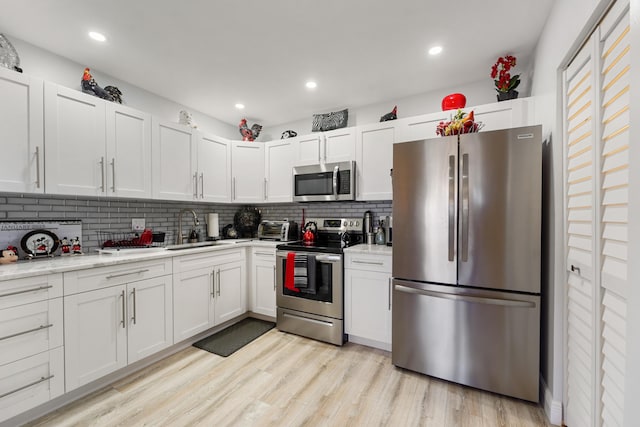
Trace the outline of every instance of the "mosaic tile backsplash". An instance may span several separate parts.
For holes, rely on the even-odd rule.
[[[177,231],[179,211],[184,208],[193,209],[198,215],[200,223],[196,231],[202,236],[206,236],[206,214],[212,212],[218,213],[220,228],[232,223],[234,215],[242,205],[237,204],[214,204],[149,200],[43,195],[11,193],[0,193],[0,220],[67,219],[78,219],[82,221],[83,248],[85,252],[91,251],[99,246],[98,231],[131,232],[131,218],[144,218],[147,227],[157,231],[163,231],[174,236]],[[375,226],[380,217],[392,214],[392,201],[380,201],[378,202],[336,202],[296,203],[257,205],[263,219],[281,220],[286,218],[300,223],[302,219],[302,209],[306,218],[317,217],[348,217],[361,218],[367,209],[373,212]],[[187,235],[192,226],[189,216],[185,215],[183,221],[183,234]]]

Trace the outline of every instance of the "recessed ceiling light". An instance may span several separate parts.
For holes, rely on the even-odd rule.
[[[428,52],[431,55],[436,55],[442,52],[443,48],[440,46],[435,46],[431,48],[430,48]]]
[[[313,81],[310,81],[306,82],[305,86],[310,89],[313,89],[317,87],[317,83]]]
[[[236,103],[235,106],[235,108],[240,109],[244,109],[245,107],[245,105],[240,103]]]
[[[102,42],[106,41],[106,37],[102,34],[98,32],[96,32],[92,31],[88,33],[89,35],[92,39],[97,41]]]

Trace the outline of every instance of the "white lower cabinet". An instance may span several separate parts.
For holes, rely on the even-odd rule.
[[[251,275],[251,311],[260,314],[276,318],[276,270],[275,249],[258,248],[254,248],[252,252]]]
[[[8,419],[48,401],[63,394],[65,390],[64,359],[63,346],[58,348],[37,354],[11,363],[0,366],[0,422]]]
[[[0,423],[18,414],[48,401],[64,393],[64,356],[63,337],[62,274],[51,274],[0,282]]]
[[[233,250],[182,256],[174,259],[174,342],[178,342],[191,337],[214,326],[232,319],[246,312],[246,259],[243,249],[237,250]]]
[[[134,263],[65,273],[64,321],[65,327],[65,375],[67,392],[126,366],[173,344],[172,314],[172,281],[170,260]],[[160,272],[165,274],[155,277],[147,277]]]
[[[391,350],[391,277],[390,262],[391,256],[355,255],[347,255],[345,265],[345,331],[349,336],[350,341],[387,350]]]

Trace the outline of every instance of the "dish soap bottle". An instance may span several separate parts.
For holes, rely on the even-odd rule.
[[[383,224],[383,220],[379,223],[381,224],[377,229],[375,236],[375,243],[378,245],[385,245],[386,243],[386,238],[384,229]]]

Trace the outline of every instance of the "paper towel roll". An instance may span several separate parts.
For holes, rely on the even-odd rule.
[[[215,237],[215,238],[219,237],[219,221],[218,214],[216,213],[211,213],[207,214],[207,236],[210,237]]]

